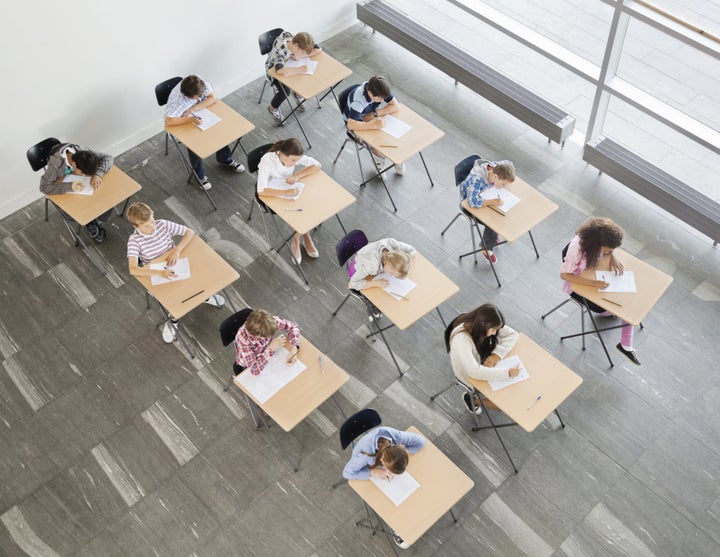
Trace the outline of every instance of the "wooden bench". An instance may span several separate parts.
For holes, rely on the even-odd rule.
[[[403,14],[379,0],[365,0],[357,3],[357,15],[358,19],[456,80],[493,103],[550,139],[562,145],[574,130],[575,119],[567,113],[495,70],[484,64],[465,51],[443,39]]]
[[[716,243],[720,238],[720,204],[699,192],[610,139],[600,136],[584,146],[583,159],[600,171],[608,175],[709,237]]]

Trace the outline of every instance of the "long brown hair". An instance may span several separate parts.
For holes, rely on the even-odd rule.
[[[460,315],[447,327],[445,335],[446,350],[450,352],[450,332],[461,324],[465,330],[470,335],[478,353],[482,360],[490,356],[497,345],[497,339],[496,335],[489,335],[489,330],[494,328],[499,329],[505,326],[505,318],[498,308],[493,304],[487,304],[482,305],[475,309]]]
[[[302,156],[304,153],[304,149],[300,141],[295,138],[288,138],[290,139],[278,140],[268,149],[268,152],[279,152],[286,156]]]
[[[409,459],[407,449],[403,446],[392,442],[386,438],[380,437],[378,440],[378,447],[375,454],[362,453],[375,458],[374,463],[368,467],[374,469],[380,466],[384,466],[392,473],[397,475],[402,474],[406,470]],[[383,465],[383,457],[387,463]]]
[[[577,233],[580,237],[580,248],[586,259],[587,267],[592,268],[596,266],[600,253],[602,247],[614,249],[620,246],[623,240],[624,232],[622,228],[608,218],[602,217],[592,217],[587,220],[578,228]]]

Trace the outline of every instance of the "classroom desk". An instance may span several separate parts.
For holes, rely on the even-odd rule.
[[[376,177],[381,179],[395,211],[397,208],[390,194],[384,179],[383,174],[392,168],[394,164],[398,164],[406,161],[416,154],[419,154],[431,186],[435,186],[423,157],[422,150],[433,144],[444,136],[444,132],[426,120],[404,104],[399,103],[399,111],[391,115],[412,126],[410,130],[398,140],[381,130],[371,130],[355,131],[354,134],[367,146],[380,153],[394,163],[379,171],[369,179],[362,182],[360,187],[364,187],[368,182]],[[372,161],[372,168],[376,169],[374,161]],[[367,153],[371,154],[369,148]]]
[[[271,433],[278,447],[295,471],[299,470],[299,462],[295,466],[265,419],[265,414],[278,424],[284,431],[289,432],[328,399],[332,398],[342,415],[346,417],[334,395],[349,379],[348,374],[324,354],[321,367],[319,356],[323,354],[307,338],[301,337],[298,359],[308,367],[270,398],[261,404],[245,388],[236,376],[235,383],[242,391],[248,401],[251,414],[256,427],[259,427],[252,409],[253,404],[259,411],[260,419]],[[251,373],[246,370],[241,373]]]
[[[403,374],[382,331],[394,326],[403,331],[435,308],[444,326],[445,322],[439,310],[439,306],[459,291],[459,287],[448,278],[422,255],[417,252],[412,260],[407,277],[416,283],[416,287],[403,299],[398,300],[380,288],[375,287],[362,290],[362,294],[384,314],[392,324],[384,328],[380,327],[377,318],[373,317],[376,330],[367,337],[380,334],[401,376]]]
[[[573,291],[587,300],[596,304],[626,322],[634,326],[642,326],[642,321],[654,306],[673,281],[672,277],[625,251],[619,248],[614,250],[615,256],[624,266],[624,271],[633,271],[637,289],[636,293],[618,292],[600,292],[597,288],[583,285],[571,285]],[[592,330],[562,337],[561,340],[589,334],[597,334],[612,368],[613,363],[600,332],[620,328],[622,324],[598,329],[593,312],[588,311],[593,326]],[[580,276],[595,279],[595,269],[586,269]]]
[[[195,153],[199,158],[204,160],[225,146],[235,142],[231,152],[233,154],[238,145],[245,151],[240,139],[256,127],[221,100],[218,101],[208,109],[221,118],[221,121],[204,131],[193,124],[189,123],[178,126],[165,126],[165,131],[169,134],[177,148],[188,174],[188,182],[194,177],[199,187],[206,195],[215,209],[218,209],[208,190],[203,189],[199,179],[187,156],[182,150],[179,143],[183,143],[186,147]]]
[[[142,187],[138,183],[120,169],[113,165],[103,178],[101,186],[90,196],[66,193],[60,194],[46,195],[47,199],[60,209],[59,213],[66,227],[72,235],[76,245],[81,245],[83,250],[97,268],[105,275],[106,271],[101,267],[80,235],[81,228],[112,208],[117,216],[123,216],[131,196],[139,191]],[[117,205],[124,202],[122,211],[117,212]],[[68,215],[73,222],[69,221]]]
[[[506,357],[518,355],[529,374],[530,378],[497,391],[493,391],[488,382],[469,379],[470,385],[494,404],[511,419],[511,423],[495,424],[480,397],[482,407],[491,424],[483,427],[475,426],[472,431],[492,428],[496,433],[516,473],[518,471],[499,433],[499,427],[518,425],[526,431],[531,432],[554,411],[564,429],[565,425],[557,409],[561,403],[575,391],[582,382],[582,378],[576,374],[553,356],[524,334],[520,333],[518,343]],[[536,401],[538,394],[543,398]]]
[[[473,481],[431,442],[426,437],[426,445],[416,453],[410,455],[407,470],[421,486],[397,507],[369,480],[351,480],[347,483],[373,510],[378,517],[409,544],[413,544],[447,512],[451,513],[456,523],[457,520],[452,512],[452,507],[475,486]],[[362,525],[384,533],[390,537],[390,532],[384,529],[381,522],[377,528],[370,523],[365,525],[362,520],[356,525]],[[408,431],[421,434],[415,427],[410,427]],[[391,545],[395,551],[394,543],[390,540]]]
[[[318,95],[324,91],[328,91],[321,97],[324,98],[331,93],[339,107],[338,99],[335,93],[335,87],[343,80],[351,75],[352,71],[325,52],[322,51],[310,59],[318,63],[313,75],[297,74],[289,76],[280,75],[273,67],[267,72],[270,76],[288,87],[298,95],[304,98],[303,102],[294,107],[286,94],[285,98],[292,111],[278,125],[282,126],[293,115],[310,149],[311,145],[297,114],[297,110],[309,99]],[[317,103],[320,108],[320,102],[321,98]]]
[[[353,203],[357,199],[323,171],[321,170],[301,180],[305,185],[300,197],[297,201],[271,196],[260,196],[261,200],[276,214],[293,229],[293,233],[285,239],[278,249],[284,244],[291,253],[289,242],[296,232],[300,234],[305,234],[332,217],[336,217],[344,233],[347,233],[338,213]],[[307,285],[308,280],[301,266],[297,265]],[[296,211],[291,209],[302,209],[302,211]]]
[[[465,199],[460,204],[462,212],[472,217],[474,229],[480,240],[481,247],[476,250],[474,234],[471,230],[473,251],[458,256],[461,259],[472,254],[477,264],[477,253],[486,249],[478,224],[481,223],[495,231],[505,239],[497,245],[515,241],[524,234],[528,232],[537,257],[539,256],[534,240],[531,229],[548,217],[558,209],[558,205],[551,201],[536,189],[517,176],[512,183],[507,185],[506,189],[522,200],[504,215],[489,207],[472,208]],[[494,264],[489,261],[499,288],[501,285]]]
[[[156,299],[165,320],[171,318],[179,320],[192,310],[201,305],[211,296],[222,291],[231,308],[236,311],[234,304],[225,291],[226,287],[239,278],[239,273],[196,234],[182,251],[181,258],[189,258],[191,276],[187,279],[168,283],[152,285],[150,276],[138,276],[134,277],[145,287],[147,295]],[[195,355],[190,349],[181,334],[179,321],[177,328],[178,337],[193,359]],[[159,263],[165,260],[163,255],[150,263]]]

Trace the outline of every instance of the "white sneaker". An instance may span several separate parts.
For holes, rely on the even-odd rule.
[[[214,307],[221,308],[225,305],[225,301],[224,297],[218,294],[216,294],[207,299],[204,303],[205,303]]]
[[[385,163],[385,159],[384,157],[373,154],[372,156],[375,164],[378,170],[382,170],[384,167]]]
[[[267,109],[268,111],[273,117],[277,122],[282,122],[283,117],[279,109],[274,108],[270,105],[268,105]]]
[[[206,175],[205,177],[204,176],[200,181],[202,188],[206,191],[211,190],[212,186],[210,182]]]
[[[395,544],[402,549],[407,549],[411,546],[406,542],[393,530],[392,534]]]
[[[394,165],[395,171],[395,173],[399,176],[403,176],[405,173],[405,163],[403,162]]]
[[[169,344],[174,342],[176,335],[176,328],[174,324],[173,324],[171,320],[167,320],[163,325],[162,334],[162,338],[164,342]]]
[[[473,413],[473,410],[471,402],[469,393],[465,392],[464,394],[463,392],[463,400],[467,407],[469,412]],[[482,411],[482,406],[476,406],[473,414],[477,415],[481,415]]]
[[[231,162],[225,163],[221,163],[225,166],[231,170],[237,173],[241,173],[245,170],[245,166],[241,163],[234,160],[229,161]]]

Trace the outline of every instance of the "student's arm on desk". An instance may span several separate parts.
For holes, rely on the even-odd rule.
[[[369,120],[357,120],[349,118],[346,125],[348,130],[353,131],[376,130],[382,129],[383,125],[383,120],[379,117],[375,118],[371,112],[370,114],[365,116],[365,118],[369,116]]]
[[[128,265],[129,273],[133,276],[151,276],[153,275],[160,276],[166,279],[172,278],[176,274],[170,269],[152,269],[147,265],[140,267],[138,264],[138,257],[128,257]]]
[[[380,108],[376,111],[378,116],[382,117],[383,116],[396,113],[399,111],[399,103],[394,97],[391,101],[384,106]]]
[[[590,278],[583,277],[572,273],[560,273],[562,280],[570,282],[571,284],[588,286],[592,286],[601,289],[607,288],[610,285],[607,282]]]
[[[318,172],[321,168],[321,163],[318,161],[309,157],[307,158],[315,164],[304,165],[303,169],[299,171],[294,173],[286,179],[286,183],[293,184],[297,182]],[[302,158],[298,164],[303,164]]]
[[[482,362],[485,367],[495,367],[498,361],[505,357],[514,347],[519,339],[519,333],[505,324],[497,333],[497,344],[491,355]]]
[[[187,228],[180,241],[173,249],[169,250],[166,254],[165,260],[168,266],[174,266],[179,258],[182,251],[187,245],[191,240],[195,234],[193,230],[189,228]]]
[[[50,156],[44,173],[40,182],[40,191],[44,194],[49,195],[66,193],[72,190],[72,182],[63,182],[65,175],[65,164],[62,156],[55,154]]]
[[[451,363],[454,371],[457,377],[469,376],[471,379],[488,381],[508,379],[512,370],[517,368],[497,367],[489,367],[481,364],[476,358],[474,354],[474,347],[471,336],[466,333],[457,333],[451,339],[450,347]],[[517,375],[519,371],[518,368],[512,376]]]
[[[94,189],[98,189],[102,183],[102,179],[107,172],[111,169],[114,159],[111,155],[103,153],[95,152],[99,160],[97,169],[94,175],[92,176],[90,181],[91,185]]]

